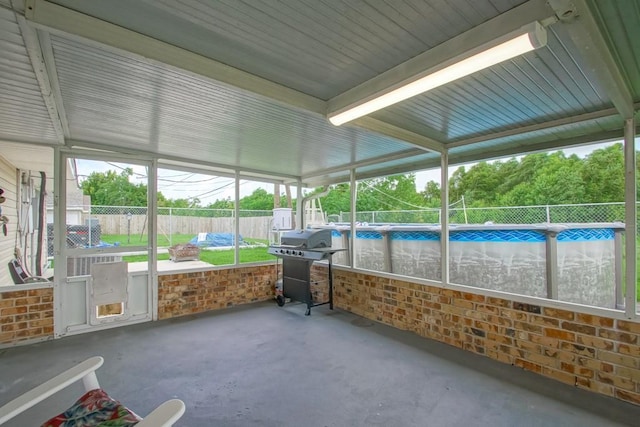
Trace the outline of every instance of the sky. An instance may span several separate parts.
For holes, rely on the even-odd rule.
[[[181,171],[160,169],[158,175],[158,189],[166,198],[173,199],[196,197],[200,199],[201,205],[205,206],[215,201],[228,198],[233,200],[235,196],[234,179],[232,178],[204,175]],[[131,167],[135,173],[129,180],[135,184],[141,183],[146,184],[146,171],[143,166],[114,162],[86,160],[78,160],[76,163],[80,179],[87,176],[92,172],[105,172],[112,169],[118,173],[127,167]],[[440,183],[440,168],[416,172],[416,191],[423,191],[427,182],[432,181]],[[240,188],[240,196],[243,197],[251,194],[258,188],[263,188],[269,192],[273,192],[273,184],[256,182],[241,181]],[[614,144],[615,142],[605,143],[562,149],[565,154],[569,155],[574,154],[583,157],[595,150]],[[470,167],[476,163],[470,163],[449,168],[449,177],[461,166]],[[291,191],[295,198],[296,190],[293,186]],[[284,188],[280,188],[283,193]]]

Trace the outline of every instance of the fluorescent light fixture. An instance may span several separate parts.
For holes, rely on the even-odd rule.
[[[482,46],[458,58],[451,64],[433,71],[429,70],[426,75],[421,74],[392,87],[361,102],[353,104],[328,115],[330,122],[338,126],[376,111],[466,76],[489,67],[546,45],[547,40],[546,31],[537,21],[486,45]]]

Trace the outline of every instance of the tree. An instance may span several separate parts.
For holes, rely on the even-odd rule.
[[[225,199],[219,199],[205,207],[209,209],[227,210],[234,209],[234,202],[229,198]]]
[[[241,210],[272,210],[274,206],[274,196],[262,188],[257,188],[251,195],[241,198],[239,202],[239,206]]]
[[[326,196],[320,198],[323,208],[328,215],[336,215],[342,212],[350,212],[350,184],[343,183],[331,186],[330,190]],[[318,193],[324,190],[322,188],[317,188],[310,194]]]
[[[460,200],[464,195],[465,190],[464,185],[466,178],[466,174],[467,174],[465,166],[461,166],[455,171],[449,179],[449,200]]]
[[[510,206],[570,204],[585,203],[585,183],[582,176],[583,166],[583,161],[575,155],[568,157],[561,151],[542,157],[535,156],[533,162],[522,162],[523,166],[530,168],[532,163],[536,165],[535,169],[521,171],[520,177],[528,176],[529,180],[524,180],[497,199],[498,205]]]
[[[84,194],[90,196],[92,205],[105,206],[147,206],[147,186],[143,184],[134,184],[129,181],[129,177],[133,175],[133,168],[126,168],[118,174],[114,171],[110,170],[105,172],[93,172],[85,179],[80,184]]]
[[[403,210],[420,209],[423,205],[422,197],[416,192],[415,179],[415,174],[408,174],[406,175],[397,175],[361,181],[358,185],[358,189],[357,210],[362,211],[391,210]]]
[[[180,208],[191,209],[200,207],[200,200],[197,198],[183,199],[185,198],[173,199],[166,199],[163,195],[163,200],[158,199],[158,206],[161,207]]]
[[[434,181],[429,181],[425,186],[424,190],[421,194],[423,198],[425,205],[429,207],[435,208],[439,208],[441,204],[441,191],[440,184]]]
[[[585,158],[582,174],[582,178],[585,183],[585,202],[593,203],[598,202],[619,202],[624,201],[624,156],[622,144],[618,143],[608,147],[594,151]]]

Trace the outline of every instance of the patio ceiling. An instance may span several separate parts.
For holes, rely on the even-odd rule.
[[[245,177],[314,186],[348,180],[350,169],[356,168],[358,179],[440,166],[440,152],[448,151],[451,164],[621,138],[625,119],[633,117],[640,106],[640,0],[599,1],[577,0],[407,0],[388,2],[381,0],[208,0],[54,0],[0,1],[0,142],[77,146],[151,155],[174,165],[188,165],[228,173],[239,169]],[[362,98],[454,56],[537,20],[547,28],[548,45],[343,125],[335,127],[325,117],[332,108]]]

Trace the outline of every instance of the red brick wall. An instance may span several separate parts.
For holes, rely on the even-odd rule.
[[[640,405],[640,322],[617,319],[486,296],[338,269],[334,270],[335,306],[362,316],[507,363],[515,365],[565,383]],[[163,319],[270,299],[274,298],[275,265],[265,265],[159,276],[159,318]],[[0,291],[0,344],[15,343],[24,340],[53,337],[53,288]],[[313,278],[322,281],[323,268],[314,266]],[[325,296],[321,284],[318,288],[320,300]]]
[[[640,323],[523,303],[465,292],[429,286],[367,274],[336,270],[334,274],[334,300],[336,306],[362,316],[479,354],[532,371],[565,383],[640,405]]]
[[[159,276],[158,281],[159,308],[158,318],[162,319],[219,309],[242,304],[273,299],[275,291],[275,265],[270,265],[234,268],[197,272],[163,275]]]
[[[39,289],[17,290],[10,286],[8,291],[0,290],[0,344],[11,344],[26,340],[42,338],[53,338],[53,287]]]

